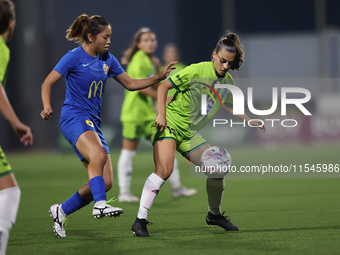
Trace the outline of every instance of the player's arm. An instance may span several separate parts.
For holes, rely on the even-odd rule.
[[[148,96],[150,96],[155,99],[157,99],[157,91],[150,87],[144,89],[141,89],[139,92]]]
[[[54,70],[51,71],[51,72],[46,78],[41,87],[41,94],[43,106],[43,109],[40,114],[43,119],[47,120],[52,116],[53,112],[51,105],[51,90],[52,86],[63,76],[61,74]]]
[[[161,132],[165,130],[167,122],[166,121],[166,100],[168,92],[169,89],[173,88],[173,87],[169,80],[165,80],[158,88],[157,93],[158,113],[158,114],[155,120],[156,127],[160,129]]]
[[[246,122],[250,121],[249,123],[250,125],[255,126],[259,126],[259,127],[263,133],[267,131],[267,127],[266,126],[263,122],[256,120],[255,120],[249,121],[251,120],[246,114],[242,114],[244,115],[234,115],[235,116],[241,120]],[[225,103],[222,105],[224,109],[226,109],[229,113],[233,115],[233,110],[233,105],[228,103]],[[263,126],[261,125],[263,124]]]
[[[30,127],[22,123],[17,116],[14,111],[9,101],[6,93],[0,81],[0,111],[3,115],[10,123],[12,127],[16,134],[20,137],[20,141],[24,143],[25,146],[29,144],[32,145],[33,143],[33,135],[32,135]]]
[[[122,73],[114,78],[122,85],[127,89],[131,91],[140,90],[148,87],[158,83],[165,79],[174,68],[170,67],[178,62],[175,61],[170,63],[157,75],[149,78],[143,79],[134,79],[125,72]]]

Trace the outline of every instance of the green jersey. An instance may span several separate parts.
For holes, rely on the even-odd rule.
[[[171,71],[168,77],[170,77],[177,73],[186,67],[186,65],[184,63],[180,62],[176,63],[178,64],[171,66],[174,67],[175,67],[175,69]],[[176,92],[176,90],[174,89],[170,89],[172,90],[169,90],[167,95],[168,97],[173,96]],[[162,68],[163,70],[166,65],[165,65]]]
[[[122,106],[121,117],[121,122],[135,122],[140,123],[149,121],[155,119],[156,115],[153,109],[153,104],[152,97],[141,93],[138,91],[131,91],[125,90],[125,96],[124,101]],[[134,79],[142,79],[151,77],[156,74],[156,69],[152,62],[150,58],[146,53],[139,49],[134,55],[131,60],[127,68],[127,73]]]
[[[0,35],[0,81],[5,87],[6,79],[6,72],[8,64],[10,57],[10,51],[5,42],[3,38]]]
[[[166,106],[166,113],[167,119],[186,130],[198,131],[205,127],[220,108],[222,104],[226,103],[233,104],[233,98],[231,93],[228,89],[218,88],[213,88],[218,84],[234,84],[233,78],[228,72],[223,79],[218,79],[213,68],[213,61],[209,62],[203,62],[196,64],[192,64],[168,79],[176,90],[173,100]],[[207,114],[201,115],[202,94],[206,94],[207,101],[206,105]]]

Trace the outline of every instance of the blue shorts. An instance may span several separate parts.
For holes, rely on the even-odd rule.
[[[96,119],[87,114],[79,114],[79,112],[76,116],[72,116],[66,117],[64,116],[60,118],[60,125],[61,131],[66,140],[71,144],[78,157],[82,160],[85,159],[76,148],[76,143],[80,135],[89,130],[95,131],[98,135],[105,150],[108,155],[110,153],[109,148],[103,136],[102,132],[100,128],[101,124],[101,119]]]

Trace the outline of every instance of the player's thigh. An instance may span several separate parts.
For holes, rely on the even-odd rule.
[[[98,160],[105,164],[107,159],[106,151],[104,148],[100,138],[96,131],[88,130],[80,135],[75,145],[76,148],[85,159],[89,162],[93,160]]]
[[[131,150],[135,151],[137,149],[139,142],[139,140],[130,140],[123,138],[122,143],[122,148],[127,150]]]
[[[1,190],[13,187],[18,186],[18,184],[13,173],[9,173],[5,175],[4,174],[1,178],[0,176],[0,190]]]
[[[178,147],[178,151],[186,158],[196,165],[200,165],[200,158],[203,153],[206,149],[210,147],[210,146],[207,142],[199,133],[195,132],[191,132],[189,140],[188,138],[182,140]]]
[[[175,156],[176,146],[176,141],[172,139],[165,139],[161,140],[158,140],[154,145],[153,153],[155,166],[155,173],[163,179],[165,180],[171,175],[173,168]]]
[[[208,144],[205,144],[195,150],[183,156],[191,162],[197,166],[200,166],[200,161],[201,157],[205,150],[206,150],[210,147],[212,147]]]

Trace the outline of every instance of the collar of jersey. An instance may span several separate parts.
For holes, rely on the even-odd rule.
[[[86,54],[85,57],[86,55],[85,60],[87,61],[88,58],[91,58],[90,62],[86,62],[86,63],[84,61],[83,65],[89,66],[93,64],[99,60],[101,54],[97,54],[99,55],[96,57],[91,56],[83,49],[84,48],[80,46],[82,51]]]

